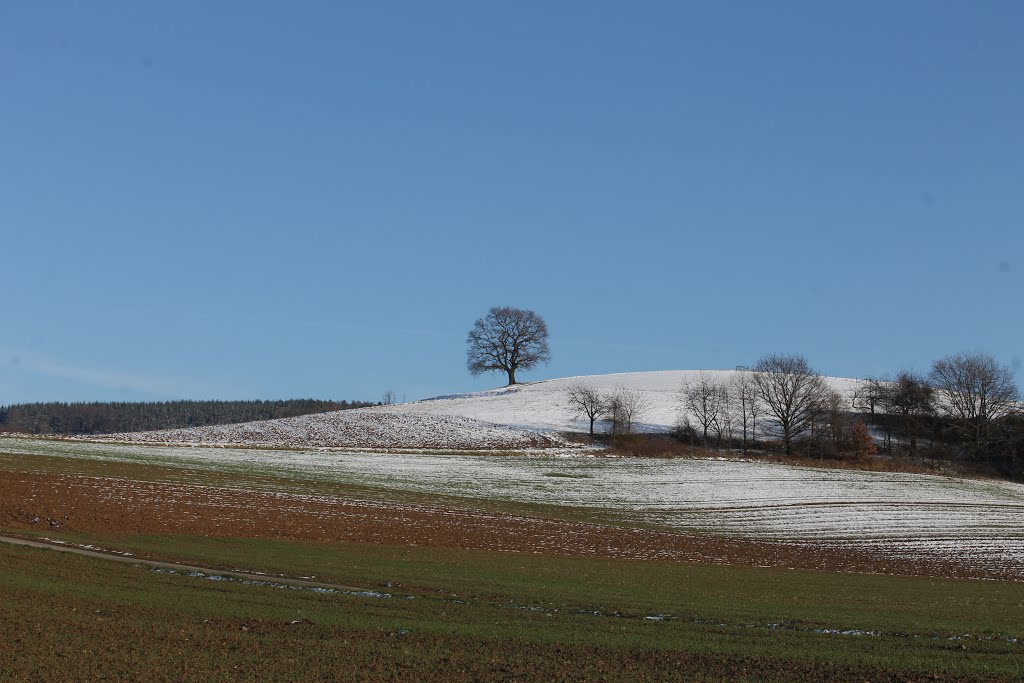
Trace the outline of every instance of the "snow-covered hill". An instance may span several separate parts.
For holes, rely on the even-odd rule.
[[[514,449],[567,446],[555,432],[586,431],[590,425],[570,408],[566,394],[570,385],[585,384],[608,394],[620,388],[641,392],[649,407],[640,417],[638,428],[643,431],[669,431],[679,422],[681,414],[680,390],[704,372],[720,381],[731,380],[736,371],[658,371],[587,376],[548,380],[492,390],[439,397],[411,403],[240,424],[107,436],[104,440],[142,442],[304,447],[450,449]],[[858,379],[826,378],[831,387],[848,398],[863,383]]]
[[[396,412],[441,415],[456,415],[533,431],[585,431],[590,427],[587,420],[575,414],[568,404],[566,396],[568,388],[575,384],[585,384],[609,395],[619,387],[642,392],[650,408],[641,415],[640,430],[645,431],[668,431],[678,423],[681,413],[680,391],[684,385],[695,380],[703,373],[721,382],[730,381],[738,371],[711,370],[707,371],[677,370],[670,371],[636,372],[562,378],[518,385],[487,391],[446,396],[385,408]],[[860,379],[826,378],[830,387],[849,399],[857,388],[864,384]]]

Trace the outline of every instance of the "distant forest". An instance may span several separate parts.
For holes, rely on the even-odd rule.
[[[16,404],[8,406],[0,406],[0,431],[36,434],[77,435],[143,431],[247,422],[367,407],[379,404],[360,401],[335,401],[308,399],[290,400],[204,401],[64,403],[58,402]]]

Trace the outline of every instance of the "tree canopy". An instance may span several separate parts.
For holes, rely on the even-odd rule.
[[[509,386],[516,384],[516,370],[529,369],[550,360],[547,326],[543,318],[533,311],[509,307],[492,307],[485,317],[477,319],[467,337],[467,369],[475,376],[486,372],[501,371],[507,373]]]

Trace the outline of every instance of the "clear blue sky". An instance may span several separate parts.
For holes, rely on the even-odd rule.
[[[465,333],[491,305],[533,308],[549,321],[553,361],[520,379],[651,369],[730,368],[772,351],[803,352],[820,371],[849,377],[928,367],[933,358],[962,350],[988,350],[1007,365],[1024,358],[1024,4],[1017,2],[856,2],[461,2],[168,2],[8,2],[0,5],[0,403],[36,400],[325,397],[374,399],[390,388],[410,399],[502,384],[500,375],[473,380],[465,371]]]

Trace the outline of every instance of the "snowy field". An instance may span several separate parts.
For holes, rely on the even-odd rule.
[[[638,431],[661,432],[671,430],[685,415],[681,410],[680,392],[685,383],[694,380],[703,372],[725,382],[735,375],[735,371],[659,371],[565,378],[512,386],[489,391],[452,395],[410,403],[241,424],[103,436],[102,440],[145,443],[224,444],[228,445],[389,449],[518,449],[568,446],[557,432],[587,432],[590,424],[571,410],[565,393],[574,384],[586,384],[607,393],[623,388],[641,392],[649,405],[637,424]],[[862,381],[827,377],[828,384],[849,400]]]
[[[566,441],[556,435],[485,422],[453,414],[427,414],[388,411],[382,407],[340,411],[257,422],[89,437],[94,440],[120,442],[213,445],[219,444],[270,448],[287,447],[446,450],[518,450],[536,448],[567,447]]]
[[[51,454],[79,458],[150,463],[231,472],[256,471],[288,477],[348,483],[379,488],[482,499],[561,505],[601,511],[611,521],[742,537],[867,548],[900,557],[952,556],[1024,574],[1024,485],[923,475],[829,470],[730,460],[660,460],[540,455],[525,456],[344,453],[332,451],[265,451],[249,449],[139,446],[5,439],[0,439],[2,452]]]

